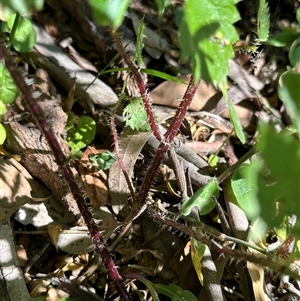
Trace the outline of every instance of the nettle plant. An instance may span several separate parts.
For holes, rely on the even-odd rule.
[[[219,185],[226,179],[232,193],[230,198],[245,211],[254,228],[259,229],[259,237],[263,240],[267,230],[277,228],[283,239],[293,236],[298,243],[300,236],[300,221],[296,219],[300,214],[299,188],[298,187],[300,159],[299,145],[300,119],[300,96],[295,89],[300,81],[299,66],[299,37],[290,49],[290,59],[291,65],[279,80],[278,92],[292,120],[291,127],[277,134],[273,124],[259,124],[260,137],[256,146],[233,166],[201,188],[183,203],[176,217],[188,220],[193,227],[185,226],[175,221],[166,214],[162,215],[155,210],[151,211],[151,205],[147,204],[150,188],[156,174],[173,141],[186,114],[199,84],[200,79],[213,84],[222,91],[230,112],[230,119],[241,143],[245,143],[246,139],[233,105],[227,95],[227,76],[229,72],[228,61],[234,57],[234,45],[239,39],[234,24],[240,17],[236,7],[237,1],[186,0],[184,6],[178,9],[179,44],[183,61],[190,61],[193,74],[175,116],[165,134],[160,132],[141,73],[140,64],[143,41],[142,25],[137,40],[137,53],[135,62],[131,61],[122,43],[118,29],[130,4],[130,0],[91,0],[91,5],[95,18],[100,25],[110,26],[119,55],[127,65],[135,80],[141,97],[124,110],[131,115],[127,124],[138,131],[150,129],[159,142],[159,146],[148,168],[142,184],[138,192],[134,188],[125,168],[120,152],[116,128],[112,116],[111,125],[117,159],[125,177],[134,205],[128,221],[132,221],[150,206],[149,213],[159,223],[175,228],[190,236],[199,262],[204,254],[203,248],[204,244],[217,252],[259,263],[293,276],[300,278],[288,265],[281,265],[263,249],[254,244],[228,236],[205,225],[195,218],[190,217],[194,209],[201,215],[207,215],[215,206],[220,190]],[[84,193],[77,185],[67,159],[51,129],[44,118],[40,107],[33,97],[30,89],[3,45],[0,45],[0,56],[6,69],[2,68],[1,74],[9,75],[10,85],[5,84],[7,80],[2,80],[1,84],[2,108],[16,97],[16,90],[9,100],[3,101],[4,87],[10,86],[14,82],[47,139],[63,175],[68,183],[92,237],[97,251],[101,257],[110,278],[114,283],[119,294],[125,300],[130,300],[121,276],[109,252],[84,199]],[[176,300],[197,300],[192,294],[173,285],[167,286],[152,283],[138,275],[131,275],[142,282],[149,288],[154,300],[159,300],[156,291],[160,292]],[[261,0],[258,21],[257,40],[248,50],[255,54],[259,45],[268,41],[269,35],[269,15],[266,1]],[[89,137],[84,138],[84,132],[76,129],[69,134],[69,145],[76,154],[93,139],[93,131],[89,132]],[[236,251],[221,243],[227,240],[239,243],[256,250],[259,254]],[[161,16],[171,1],[156,1]],[[103,158],[93,157],[92,161],[101,166],[108,167],[107,162],[103,162]],[[112,161],[113,154],[107,154],[107,160]],[[258,153],[257,159],[250,159],[254,153]],[[72,128],[72,117],[68,126]],[[212,237],[220,242],[215,244]],[[149,123],[145,124],[145,115]],[[136,107],[144,109],[136,111]],[[9,29],[14,30],[14,24]],[[299,20],[299,9],[297,15]]]

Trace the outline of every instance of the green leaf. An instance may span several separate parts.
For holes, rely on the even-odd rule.
[[[106,170],[110,168],[110,167],[117,159],[115,154],[109,151],[105,151],[107,152],[95,154],[91,154],[89,155],[89,159],[92,163],[93,161],[93,165],[103,170]]]
[[[289,59],[291,63],[292,66],[300,65],[300,37],[293,42],[289,51]]]
[[[67,113],[68,116],[67,123],[65,127],[66,132],[67,132],[73,129],[74,128],[75,120],[75,115],[74,113],[70,111],[70,112]]]
[[[150,75],[155,76],[162,79],[167,80],[174,82],[183,84],[188,85],[188,83],[176,77],[175,77],[163,72],[151,69],[141,69],[141,72]]]
[[[258,22],[257,27],[258,40],[261,42],[264,42],[268,40],[269,35],[270,21],[270,17],[269,8],[266,0],[260,0],[259,3],[259,8],[257,18]]]
[[[158,15],[159,19],[161,19],[163,15],[165,8],[171,5],[171,0],[155,0],[156,6],[157,4],[158,11]]]
[[[196,191],[192,197],[188,200],[182,204],[181,213],[182,215],[186,216],[190,214],[193,207],[198,207],[199,213],[200,215],[204,215],[209,213],[215,206],[216,204],[215,200],[219,195],[219,188],[218,183],[216,179],[212,179],[208,184]]]
[[[2,145],[6,139],[6,132],[5,128],[1,122],[0,125],[0,145]]]
[[[93,139],[94,139],[96,132],[96,122],[91,118],[87,116],[82,116],[79,120],[75,128],[67,133],[67,141],[68,145],[71,149],[71,153],[76,153],[83,148],[90,144]]]
[[[163,294],[169,297],[173,301],[197,301],[198,299],[190,292],[186,290],[184,290],[177,286],[173,284],[166,285],[160,284],[153,284],[154,287],[158,292]]]
[[[297,87],[299,87],[300,79],[300,74],[293,70],[289,70],[282,74],[279,80],[278,89],[278,93],[281,100],[284,104],[288,113],[292,120],[299,134],[300,132],[300,94],[298,91]]]
[[[12,103],[16,98],[18,94],[18,89],[14,83],[14,82],[6,68],[0,62],[0,98],[3,103],[6,104]]]
[[[136,50],[135,57],[136,63],[137,61],[137,65],[139,68],[142,64],[143,63],[142,58],[142,51],[144,47],[144,45],[143,40],[144,36],[144,16],[139,22],[137,33]]]
[[[265,173],[260,172],[257,177],[258,196],[262,209],[261,216],[267,223],[269,227],[273,227],[278,226],[283,219],[285,215],[289,215],[296,214],[299,218],[300,214],[300,190],[299,186],[300,172],[300,152],[299,143],[295,137],[287,135],[286,132],[277,133],[270,124],[262,124],[259,128],[261,138],[258,143],[258,149],[261,150],[261,155],[269,172],[267,178]]]
[[[244,144],[246,142],[246,138],[241,124],[234,107],[231,101],[229,100],[227,100],[227,102],[229,110],[230,115],[230,119],[233,125],[237,136],[241,142],[242,143]],[[225,98],[226,100],[227,96],[223,98]]]
[[[233,175],[231,179],[231,186],[234,194],[238,203],[243,210],[247,216],[249,220],[253,221],[258,217],[261,211],[261,207],[256,196],[257,191],[256,186],[257,188],[256,181],[256,175],[261,166],[261,165],[258,161],[254,161],[249,164],[241,166]]]
[[[0,100],[0,115],[4,115],[7,111],[6,105]]]
[[[125,119],[126,126],[128,126],[134,130],[136,130],[146,132],[151,130],[147,115],[141,98],[139,97],[134,99],[128,104],[124,110],[123,115]]]
[[[283,47],[290,46],[297,37],[299,33],[295,32],[283,31],[285,32],[282,32],[277,35],[270,38],[269,39],[266,43],[266,44],[271,45],[277,47]]]
[[[13,37],[12,38],[12,44],[16,51],[23,53],[28,51],[33,48],[36,42],[36,33],[31,22],[27,19],[21,16],[15,33]],[[11,30],[13,28],[14,22],[16,18],[16,14],[14,14],[9,17],[7,21],[8,28]]]
[[[219,1],[217,0],[186,0],[183,10],[184,16],[181,20],[179,26],[180,35],[179,42],[182,53],[182,57],[183,61],[191,60],[191,65],[196,83],[201,78],[207,83],[212,83],[216,86],[221,87],[226,87],[226,77],[229,73],[228,60],[234,57],[233,45],[239,38],[233,23],[237,22],[240,18],[237,8],[233,5],[238,1],[230,0]]]
[[[130,0],[91,0],[90,2],[94,16],[98,24],[105,26],[110,26],[114,29],[116,29],[121,25],[130,2]]]
[[[27,14],[33,9],[39,10],[43,8],[44,0],[2,0],[1,2],[2,8],[2,12],[4,15],[4,19],[7,19],[10,15],[16,13],[17,11],[20,15],[24,15]]]

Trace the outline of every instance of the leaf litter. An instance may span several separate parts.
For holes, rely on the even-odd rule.
[[[37,26],[37,54],[30,54],[36,65],[43,69],[43,82],[47,87],[41,91],[50,101],[45,100],[45,112],[53,114],[59,105],[63,107],[76,77],[76,85],[72,110],[79,118],[84,112],[97,122],[97,132],[94,142],[84,150],[82,159],[73,162],[76,179],[86,193],[86,199],[122,274],[138,273],[156,283],[166,284],[173,283],[201,298],[204,293],[199,284],[199,279],[207,274],[207,262],[203,261],[204,268],[203,273],[195,272],[191,257],[192,248],[187,236],[155,224],[148,212],[126,226],[121,223],[128,216],[132,206],[127,187],[117,162],[104,172],[89,167],[89,153],[112,151],[110,130],[105,119],[109,119],[109,111],[117,101],[117,95],[121,92],[123,74],[116,72],[105,75],[95,81],[89,70],[101,71],[115,54],[110,40],[101,28],[96,34],[91,28],[93,22],[84,2],[75,1],[73,8],[67,0],[56,3],[47,0],[45,9],[34,16]],[[69,196],[47,146],[38,144],[42,139],[38,129],[28,120],[21,120],[15,131],[34,134],[35,145],[22,144],[8,137],[7,150],[22,155],[21,163],[1,158],[1,185],[4,189],[6,204],[1,194],[1,222],[10,217],[13,224],[16,248],[21,251],[14,253],[22,263],[18,271],[25,271],[31,297],[47,296],[50,301],[63,296],[62,291],[72,292],[76,300],[102,300],[114,300],[115,289],[106,278],[105,270],[93,252],[93,245],[86,228],[78,216],[76,205]],[[225,123],[229,117],[227,108],[221,94],[214,88],[202,83],[178,136],[178,149],[184,149],[185,157],[178,155],[184,167],[186,180],[194,190],[214,176],[215,169],[208,164],[209,155],[219,152],[218,159],[222,164],[227,160],[231,166],[246,150],[240,145],[234,135],[227,139],[232,129]],[[277,115],[281,114],[277,93],[272,86],[276,76],[265,78],[263,72],[269,61],[266,52],[257,61],[258,68],[251,74],[246,70],[251,58],[245,54],[237,54],[235,60],[230,62],[230,80],[228,84],[228,94],[234,104],[247,136],[246,148],[253,144],[262,107],[262,99],[275,101],[272,109]],[[144,60],[159,71],[167,69],[176,76],[183,72],[188,79],[187,67],[179,61],[173,35],[174,31],[168,19],[157,21],[151,8],[135,0],[131,6],[135,11],[132,15],[134,25],[125,25],[123,37],[125,43],[135,37],[135,19],[137,15],[146,11],[147,45]],[[156,147],[149,133],[134,132],[124,127],[122,117],[117,116],[116,122],[119,127],[119,140],[125,165],[134,186],[138,189]],[[168,120],[180,104],[184,89],[182,85],[170,82],[162,82],[152,76],[148,76],[148,83],[157,117],[163,126],[168,127]],[[169,156],[164,162],[169,168],[160,170],[151,190],[152,199],[158,201],[163,208],[176,212],[181,205],[180,192],[174,172],[175,168]],[[232,229],[237,238],[249,227],[247,220],[236,207],[231,212],[233,221],[238,217],[240,228]],[[53,125],[68,154],[68,150],[64,138],[65,117],[62,111],[60,117],[55,116]],[[149,291],[137,281],[126,284],[134,300],[139,300],[138,290],[149,300]],[[224,270],[224,274],[231,282],[223,285],[234,287],[235,280],[230,269],[244,275],[244,271],[237,265],[226,263],[229,270]],[[220,212],[212,211],[211,216],[204,216],[204,222],[218,229]],[[263,283],[262,272],[257,266],[248,267],[252,278],[259,277],[259,282]],[[187,152],[188,147],[201,156],[196,159],[202,163],[195,164]],[[56,42],[60,41],[61,48],[65,36],[70,37],[70,42],[62,52]],[[248,32],[251,24],[244,24],[239,28],[241,37]],[[242,291],[238,288],[235,292],[236,300],[242,300]],[[21,108],[14,106],[10,115],[20,114]],[[204,178],[199,180],[197,176],[199,168],[204,172]],[[135,87],[128,81],[127,91],[134,91]],[[263,294],[259,286],[254,288],[257,294]],[[57,286],[54,291],[46,288],[51,284]],[[135,44],[131,43],[128,49],[134,52]],[[21,300],[30,300],[25,292]],[[268,88],[266,95],[260,95],[261,91],[265,92],[267,84]],[[45,40],[51,47],[42,46]],[[82,90],[94,82],[86,91]],[[113,67],[119,67],[117,60]],[[211,146],[204,151],[204,145]],[[20,184],[11,187],[12,182]],[[7,230],[10,238],[14,235]],[[168,188],[168,183],[172,184],[172,189]],[[63,68],[65,73],[57,72]]]

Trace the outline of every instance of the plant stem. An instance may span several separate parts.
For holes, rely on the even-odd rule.
[[[116,127],[114,122],[115,112],[117,108],[117,104],[114,109],[112,113],[111,119],[110,124],[111,122],[111,129],[112,131],[115,148],[116,155],[118,160],[118,163],[122,172],[124,176],[129,190],[133,201],[135,204],[136,200],[136,194],[135,194],[133,186],[131,182],[128,174],[123,161],[120,154],[118,140],[117,132]]]
[[[151,103],[144,83],[140,73],[139,71],[131,61],[127,54],[126,53],[124,48],[120,37],[116,30],[112,33],[116,43],[116,45],[118,52],[124,61],[128,66],[134,77],[139,89],[144,105],[149,121],[150,126],[153,133],[156,138],[160,141],[162,140],[162,137],[155,120],[153,112],[151,107]]]
[[[31,112],[46,138],[52,151],[57,163],[60,167],[64,176],[77,203],[80,211],[83,217],[91,235],[97,251],[101,257],[108,272],[108,274],[114,283],[117,290],[124,300],[129,301],[129,297],[124,285],[121,277],[105,245],[105,243],[92,216],[91,212],[89,211],[83,195],[77,183],[65,156],[55,135],[48,123],[40,106],[37,101],[33,97],[30,89],[25,82],[25,81],[10,57],[7,53],[2,43],[0,46],[0,57],[4,62],[4,64],[23,96]]]
[[[8,44],[9,46],[9,50],[11,46],[16,33],[20,20],[21,17],[19,13],[16,13],[16,15],[13,25],[9,39]]]
[[[192,75],[190,81],[190,82],[185,93],[183,101],[177,110],[169,128],[165,134],[159,146],[155,156],[152,161],[148,169],[137,198],[140,205],[144,204],[154,178],[157,171],[173,141],[186,114],[196,92],[199,84],[195,84]]]

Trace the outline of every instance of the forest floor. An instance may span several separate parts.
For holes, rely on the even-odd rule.
[[[105,170],[96,169],[89,160],[89,155],[114,151],[110,124],[112,111],[122,93],[124,101],[114,118],[119,134],[119,145],[124,163],[134,186],[138,190],[158,144],[150,133],[134,131],[125,126],[121,109],[139,94],[136,84],[119,58],[114,59],[118,52],[108,28],[96,26],[86,1],[46,0],[43,10],[32,14],[37,34],[37,44],[31,52],[23,56],[15,54],[20,66],[26,71],[26,78],[35,80],[32,87],[66,154],[69,154],[65,130],[68,112],[72,111],[76,121],[84,115],[92,118],[96,124],[95,140],[82,150],[82,159],[71,159],[72,167],[93,215],[99,226],[132,300],[154,300],[144,282],[136,279],[146,279],[155,284],[173,284],[192,293],[200,300],[299,300],[280,287],[281,280],[273,278],[275,272],[226,256],[211,252],[202,264],[213,262],[219,274],[217,289],[199,282],[205,272],[196,274],[192,258],[196,256],[189,235],[171,227],[163,226],[153,220],[150,210],[125,225],[121,224],[130,214],[132,206],[127,187],[117,161]],[[24,287],[35,300],[103,300],[120,300],[113,285],[108,279],[103,264],[94,251],[94,247],[75,202],[66,185],[45,140],[36,126],[19,96],[6,115],[7,142],[3,145],[12,158],[0,157],[2,192],[0,208],[2,215],[1,238],[9,243],[1,249],[12,257],[22,279],[12,289],[9,283],[2,282],[2,289],[8,300],[31,300]],[[274,115],[287,125],[291,122],[277,93],[277,79],[289,64],[288,49],[262,45],[256,53],[239,50],[230,64],[231,76],[228,82],[228,91],[248,140],[243,146],[233,134],[228,111],[221,93],[211,85],[201,83],[178,135],[174,155],[183,165],[182,176],[191,190],[195,191],[206,182],[237,162],[257,141],[257,126],[260,121],[271,122]],[[158,19],[154,1],[134,0],[119,31],[127,52],[133,56],[136,49],[136,25],[143,15],[147,34],[143,56],[143,68],[164,72],[188,82],[191,72],[189,64],[181,62],[177,28],[173,9],[168,9],[162,19]],[[143,74],[156,116],[162,127],[167,128],[184,94],[186,85]],[[164,210],[176,213],[182,202],[177,171],[170,155],[161,166],[151,189],[152,199],[160,209],[153,212],[165,219]],[[235,25],[240,37],[237,45],[241,50],[255,41],[256,13],[252,1],[243,1],[237,5],[242,19]],[[277,24],[289,25],[296,21],[295,10],[288,0],[270,1],[271,35],[281,32]],[[226,212],[226,196],[218,198],[219,208],[202,217],[201,221],[220,232],[219,212]],[[241,238],[237,233],[236,238],[246,239],[249,224],[242,210],[237,207],[230,219],[240,219]],[[218,153],[220,163],[217,171],[207,163],[210,155]],[[215,290],[216,298],[208,297],[206,289]],[[259,276],[256,285],[253,274],[254,269]],[[159,300],[171,300],[161,294]],[[104,69],[114,69],[105,74]],[[208,282],[215,280],[203,277]],[[5,272],[1,266],[1,276]]]

